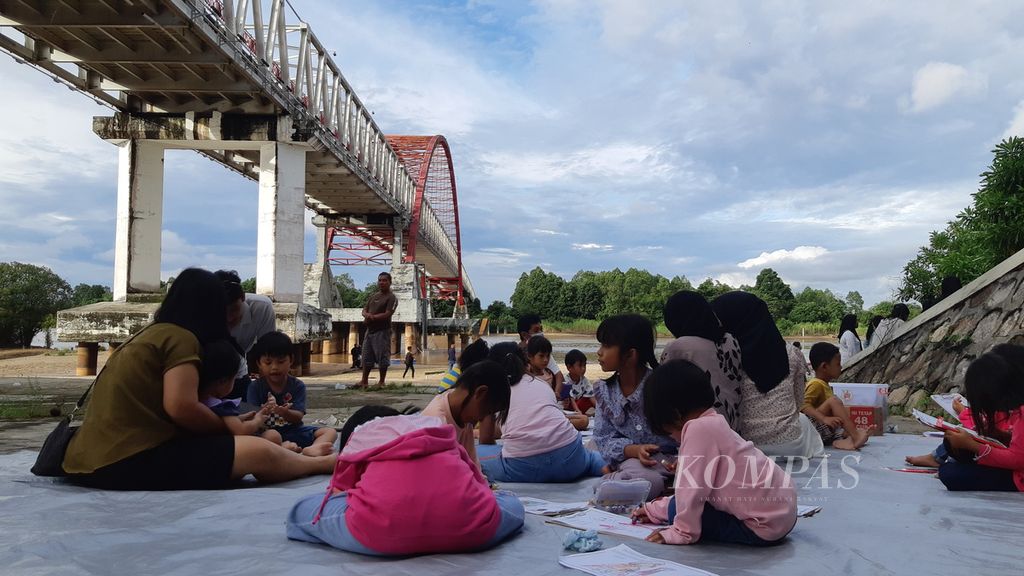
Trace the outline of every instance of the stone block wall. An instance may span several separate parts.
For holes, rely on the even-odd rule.
[[[1021,251],[906,324],[891,341],[858,354],[842,373],[841,382],[886,383],[890,384],[889,407],[896,413],[908,413],[914,408],[937,414],[943,413],[930,399],[930,394],[961,391],[966,370],[971,361],[995,345],[1001,343],[1024,344],[1024,251]]]

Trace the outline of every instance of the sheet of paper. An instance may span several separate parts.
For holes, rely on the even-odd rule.
[[[549,516],[553,516],[570,512],[575,512],[584,510],[589,506],[589,502],[558,503],[530,497],[519,497],[522,503],[526,512],[530,514]]]
[[[935,394],[931,396],[932,400],[934,401],[948,413],[959,423],[959,414],[953,409],[953,400],[960,398],[960,394],[947,393],[945,394]]]
[[[822,510],[822,506],[801,505],[797,505],[797,517],[810,517],[816,514]]]
[[[564,566],[582,571],[595,576],[717,576],[712,573],[685,565],[640,554],[623,543],[613,548],[594,552],[560,556],[559,563]]]
[[[1006,448],[1006,446],[996,439],[982,436],[973,430],[962,426],[944,421],[914,409],[912,412],[913,416],[921,423],[938,430],[960,430],[970,435],[980,442],[1002,448]]]
[[[644,539],[654,530],[665,527],[652,524],[633,524],[631,518],[592,508],[583,511],[547,520],[548,523],[556,524],[583,530],[595,530],[601,533]]]

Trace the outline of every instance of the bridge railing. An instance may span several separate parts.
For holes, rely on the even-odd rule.
[[[394,202],[395,208],[406,220],[411,219],[415,193],[415,183],[378,126],[326,50],[306,23],[289,24],[286,17],[287,5],[284,0],[186,0],[203,10],[192,13],[215,25],[225,42],[238,45],[277,87],[286,91],[294,107],[318,128],[317,132],[325,145],[340,155],[348,154]],[[420,239],[439,259],[453,270],[459,266],[455,238],[449,237],[431,206],[424,202],[420,223]]]
[[[323,144],[337,153],[348,155],[382,191],[394,201],[394,207],[407,219],[411,214],[415,184],[366,108],[307,23],[299,21],[290,24],[287,13],[288,7],[284,0],[185,0],[193,20],[200,19],[216,28],[222,43],[236,46],[243,57],[262,70],[262,78],[267,78],[291,101],[290,112],[298,111],[316,130]]]

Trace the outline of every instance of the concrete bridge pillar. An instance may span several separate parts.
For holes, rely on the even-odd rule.
[[[350,353],[351,349],[359,342],[359,325],[355,322],[351,322],[349,328],[349,335],[347,345],[347,349],[343,351],[346,353]]]
[[[271,296],[278,302],[301,303],[303,298],[304,216],[306,163],[305,159],[306,147],[280,142],[263,144],[260,149],[256,290],[260,294]]]
[[[160,289],[161,244],[164,156],[164,147],[160,142],[129,139],[119,144],[118,187],[116,212],[115,249],[115,272],[112,292],[114,300],[124,301],[128,293],[158,293]]]

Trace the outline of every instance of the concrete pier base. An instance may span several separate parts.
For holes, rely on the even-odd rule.
[[[77,353],[76,376],[92,376],[97,374],[99,344],[94,342],[79,342],[77,348]]]

